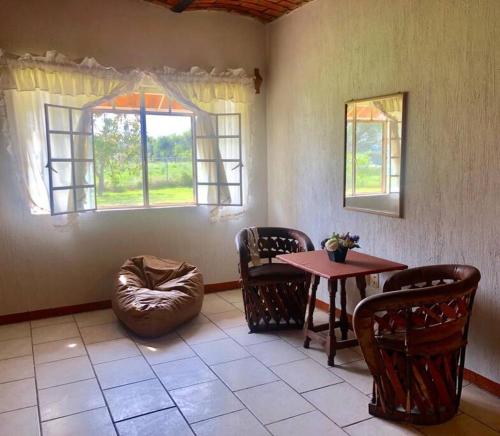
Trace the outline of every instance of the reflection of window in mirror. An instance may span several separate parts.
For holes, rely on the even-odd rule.
[[[396,94],[389,96],[353,101],[346,103],[345,146],[345,189],[344,204],[346,208],[395,216],[400,216],[401,165],[402,157],[403,116],[404,94]]]

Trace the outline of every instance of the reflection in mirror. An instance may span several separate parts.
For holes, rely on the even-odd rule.
[[[404,106],[405,94],[400,93],[394,95],[351,101],[346,104],[345,139],[345,176],[344,207],[349,209],[358,210],[392,216],[401,216],[401,189],[404,124]]]

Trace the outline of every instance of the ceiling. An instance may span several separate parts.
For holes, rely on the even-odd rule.
[[[185,11],[204,10],[214,10],[232,12],[250,16],[264,22],[270,22],[310,1],[311,0],[146,0],[154,3],[163,5],[178,13]]]

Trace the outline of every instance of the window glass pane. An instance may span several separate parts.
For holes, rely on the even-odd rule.
[[[85,110],[71,109],[72,123],[72,131],[80,133],[91,133],[92,121],[91,113],[89,110]]]
[[[94,185],[94,179],[93,164],[90,162],[74,162],[75,176],[75,185]]]
[[[93,120],[94,124],[94,139],[97,194],[97,201],[99,208],[135,207],[144,205],[142,161],[140,125],[140,118],[138,114],[100,112],[94,114]]]
[[[92,135],[73,135],[74,153],[74,159],[93,159],[93,150]]]
[[[76,191],[77,210],[80,211],[95,209],[95,188],[77,188]]]
[[[218,115],[218,132],[219,136],[239,136],[240,132],[239,125],[239,115],[235,115],[231,114],[232,115]]]
[[[53,187],[61,187],[72,186],[72,166],[71,162],[52,162],[52,183]]]
[[[240,167],[239,163],[233,162],[223,162],[222,165],[223,165],[224,173],[226,177],[226,182],[229,183],[240,183]]]
[[[398,176],[392,176],[391,179],[391,193],[396,193],[400,192],[400,177]]]
[[[71,144],[70,135],[66,134],[50,134],[50,140],[51,158],[56,159],[56,158],[63,159],[71,159]]]
[[[367,194],[384,192],[383,185],[383,162],[382,158],[383,132],[383,123],[377,122],[366,122],[358,121],[356,124],[356,180],[355,189],[356,193],[362,193]]]
[[[352,143],[353,145],[352,136],[353,134],[352,121],[347,121],[346,130],[346,159],[345,163],[346,193],[347,196],[351,196],[353,193],[353,156]]]
[[[239,138],[219,138],[219,147],[222,160],[223,159],[240,159],[240,142]]]
[[[47,106],[48,110],[48,122],[49,130],[53,130],[69,132],[70,131],[69,118],[69,108],[61,107]]]
[[[216,162],[197,162],[197,181],[200,183],[217,183],[217,166]]]
[[[148,170],[149,198],[150,206],[175,203],[182,204],[194,202],[193,170],[193,146],[191,117],[186,116],[146,114]]]
[[[197,185],[197,200],[199,204],[217,204],[218,199],[217,195],[218,187],[217,185]]]
[[[54,190],[53,193],[54,208],[53,209],[54,214],[73,212],[74,208],[73,189],[67,189],[65,190]]]
[[[231,205],[241,205],[240,186],[221,186],[221,202],[222,204]]]
[[[217,138],[197,138],[196,141],[197,159],[215,159],[217,156],[216,152],[217,148]]]
[[[201,117],[196,117],[196,136],[215,136],[217,127],[217,115],[208,115]]]

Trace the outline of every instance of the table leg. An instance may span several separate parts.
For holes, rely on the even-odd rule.
[[[308,335],[308,330],[314,328],[313,314],[315,309],[317,289],[319,285],[320,280],[320,276],[313,275],[312,278],[313,282],[311,291],[311,295],[309,303],[308,316],[304,328],[304,332],[305,336],[304,341],[304,348],[309,348],[310,343],[311,339]]]
[[[334,366],[334,359],[336,352],[335,324],[335,312],[336,308],[335,304],[335,300],[337,289],[337,279],[328,279],[328,288],[330,300],[329,315],[329,335],[327,344],[328,362],[328,366]]]
[[[357,276],[356,279],[356,283],[359,290],[361,299],[367,298],[366,297],[366,279],[364,275],[360,276]]]
[[[340,279],[341,289],[341,294],[340,292],[341,305],[340,324],[341,336],[342,340],[346,340],[347,338],[349,326],[348,321],[347,310],[346,283],[346,279]]]

